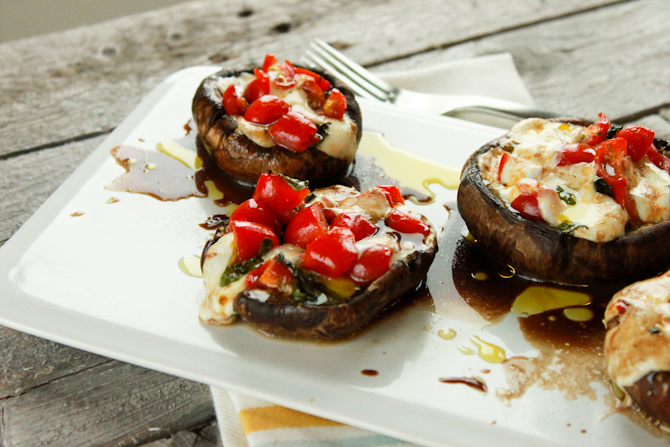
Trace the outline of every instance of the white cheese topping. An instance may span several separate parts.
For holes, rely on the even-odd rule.
[[[330,118],[319,114],[310,107],[307,100],[307,95],[301,87],[306,79],[312,79],[308,75],[297,74],[296,79],[296,86],[289,88],[281,88],[270,83],[270,94],[281,98],[291,106],[291,110],[299,112],[306,116],[316,125],[328,124],[327,135],[316,147],[321,151],[334,158],[351,160],[355,158],[357,146],[356,136],[357,132],[357,126],[346,113],[341,120]],[[262,125],[247,121],[241,116],[234,116],[238,126],[237,131],[243,134],[255,143],[262,147],[268,148],[276,145],[270,134],[268,125]],[[238,96],[242,96],[247,85],[256,78],[250,73],[244,73],[237,77],[220,78],[217,82],[217,87],[222,94],[230,84],[236,85],[236,92]],[[268,75],[272,78],[272,70]]]
[[[525,120],[514,126],[499,146],[479,156],[479,166],[483,179],[490,189],[499,195],[510,207],[515,198],[519,196],[529,182],[536,182],[538,192],[548,188],[557,192],[556,196],[545,193],[538,195],[538,202],[544,220],[549,224],[571,232],[575,236],[596,242],[606,242],[624,235],[629,218],[628,212],[611,197],[596,191],[595,182],[599,179],[595,162],[584,162],[560,166],[561,150],[565,144],[582,142],[586,136],[586,127],[534,118]],[[670,176],[666,171],[659,169],[645,157],[637,162],[630,162],[627,172],[629,192],[634,200],[640,218],[643,223],[656,223],[670,219]],[[562,203],[556,202],[557,196]]]

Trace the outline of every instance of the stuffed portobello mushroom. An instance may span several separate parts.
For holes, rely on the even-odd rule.
[[[398,189],[393,186],[379,186],[360,192],[352,188],[338,185],[310,191],[304,183],[281,175],[265,173],[261,176],[252,198],[243,203],[232,212],[228,222],[219,228],[213,240],[206,245],[201,259],[207,295],[200,309],[200,318],[204,323],[219,325],[233,323],[238,317],[268,335],[317,340],[346,338],[367,325],[382,311],[397,302],[402,295],[418,286],[424,278],[437,250],[436,233],[430,222],[407,207]]]
[[[265,172],[278,172],[293,178],[318,182],[324,182],[347,170],[354,160],[358,144],[362,135],[362,122],[360,109],[352,93],[343,83],[327,73],[311,71],[294,65],[287,61],[280,62],[270,53],[265,59],[263,66],[243,69],[224,69],[204,79],[195,93],[192,110],[199,138],[218,166],[227,173],[242,180],[255,181]]]
[[[623,405],[632,405],[666,426],[670,426],[670,337],[670,271],[657,277],[635,283],[618,292],[609,303],[605,315],[604,322],[608,330],[605,343],[605,350],[608,374],[616,387],[623,392]]]
[[[525,275],[551,281],[574,284],[593,284],[614,281],[631,281],[650,277],[670,268],[670,163],[665,154],[667,143],[654,138],[654,131],[641,126],[623,127],[611,124],[603,113],[596,122],[573,118],[557,119],[527,119],[515,125],[508,134],[484,146],[471,156],[463,169],[458,196],[459,210],[471,233],[494,255]]]

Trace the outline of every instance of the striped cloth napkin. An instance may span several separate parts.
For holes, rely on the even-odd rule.
[[[233,392],[212,387],[212,394],[222,440],[225,447],[360,447],[415,446],[407,442],[293,410]],[[533,106],[533,100],[520,77],[510,54],[504,53],[465,60],[449,62],[406,71],[379,73],[386,81],[396,86],[431,93],[474,94],[495,97]],[[466,118],[483,124],[502,125],[483,115]]]

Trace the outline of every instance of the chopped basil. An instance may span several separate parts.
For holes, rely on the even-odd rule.
[[[302,189],[307,189],[309,186],[309,182],[307,181],[300,180],[286,176],[282,174],[278,173],[286,182],[293,189],[297,191],[304,190]]]
[[[245,275],[261,265],[266,261],[262,258],[272,247],[272,241],[270,238],[266,238],[262,241],[258,254],[254,257],[245,261],[228,266],[222,275],[220,281],[220,286],[225,287],[241,278]]]
[[[295,279],[293,287],[292,298],[299,302],[304,302],[313,303],[318,301],[318,297],[324,292],[319,288],[320,282],[314,273],[308,272],[296,266],[285,258],[281,252],[277,257],[277,261],[289,268]]]
[[[621,130],[623,129],[623,125],[611,124],[609,129],[608,130],[606,135],[606,139],[610,139],[615,138],[617,133]]]
[[[575,205],[576,203],[575,195],[564,190],[561,186],[556,186],[556,190],[560,199],[569,205]]]
[[[604,179],[600,178],[599,178],[594,182],[595,184],[595,188],[596,192],[612,197],[614,196],[612,188]]]
[[[559,224],[556,228],[557,230],[564,233],[571,233],[575,231],[576,229],[581,227],[583,228],[587,228],[585,225],[581,224],[576,224],[572,222],[568,221],[566,221]]]

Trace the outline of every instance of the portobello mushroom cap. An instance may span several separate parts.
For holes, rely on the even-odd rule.
[[[387,272],[367,286],[364,291],[345,301],[321,304],[298,301],[291,297],[265,290],[270,296],[247,290],[239,294],[234,301],[234,309],[242,320],[253,325],[263,333],[274,336],[312,340],[341,339],[351,335],[368,325],[382,312],[400,301],[404,294],[418,287],[426,275],[438,249],[436,234],[432,232],[423,238],[425,250],[412,252],[407,259],[396,261]],[[203,260],[209,247],[226,233],[225,227],[219,227],[212,241],[205,246],[202,256]],[[422,221],[427,222],[426,218],[422,216]]]
[[[625,387],[625,390],[637,407],[643,412],[667,426],[670,426],[670,371],[659,371],[650,373],[629,387]]]
[[[505,135],[484,145],[470,157],[463,168],[457,200],[459,211],[472,235],[490,252],[500,260],[510,265],[520,274],[539,279],[571,284],[595,284],[615,281],[628,282],[653,276],[670,268],[670,222],[664,222],[639,228],[609,242],[597,243],[562,232],[545,223],[523,218],[513,210],[484,183],[478,163],[480,156],[501,144]],[[550,120],[588,127],[593,122],[580,118],[556,118]],[[657,138],[654,142],[660,152],[666,153],[668,143]]]
[[[194,96],[192,110],[199,138],[216,163],[218,167],[230,175],[241,179],[255,181],[265,172],[277,172],[291,177],[318,183],[333,177],[345,171],[354,160],[333,158],[314,146],[303,152],[296,152],[276,146],[267,148],[260,146],[240,132],[236,132],[237,126],[235,119],[227,114],[222,103],[222,94],[217,86],[217,79],[239,76],[243,73],[253,73],[255,67],[251,66],[243,69],[224,69],[204,79],[199,86]],[[328,73],[316,70],[312,70],[327,79],[332,85],[343,93],[347,102],[346,114],[357,125],[356,141],[358,145],[362,136],[362,118],[360,108],[354,97],[353,92],[343,83]]]

